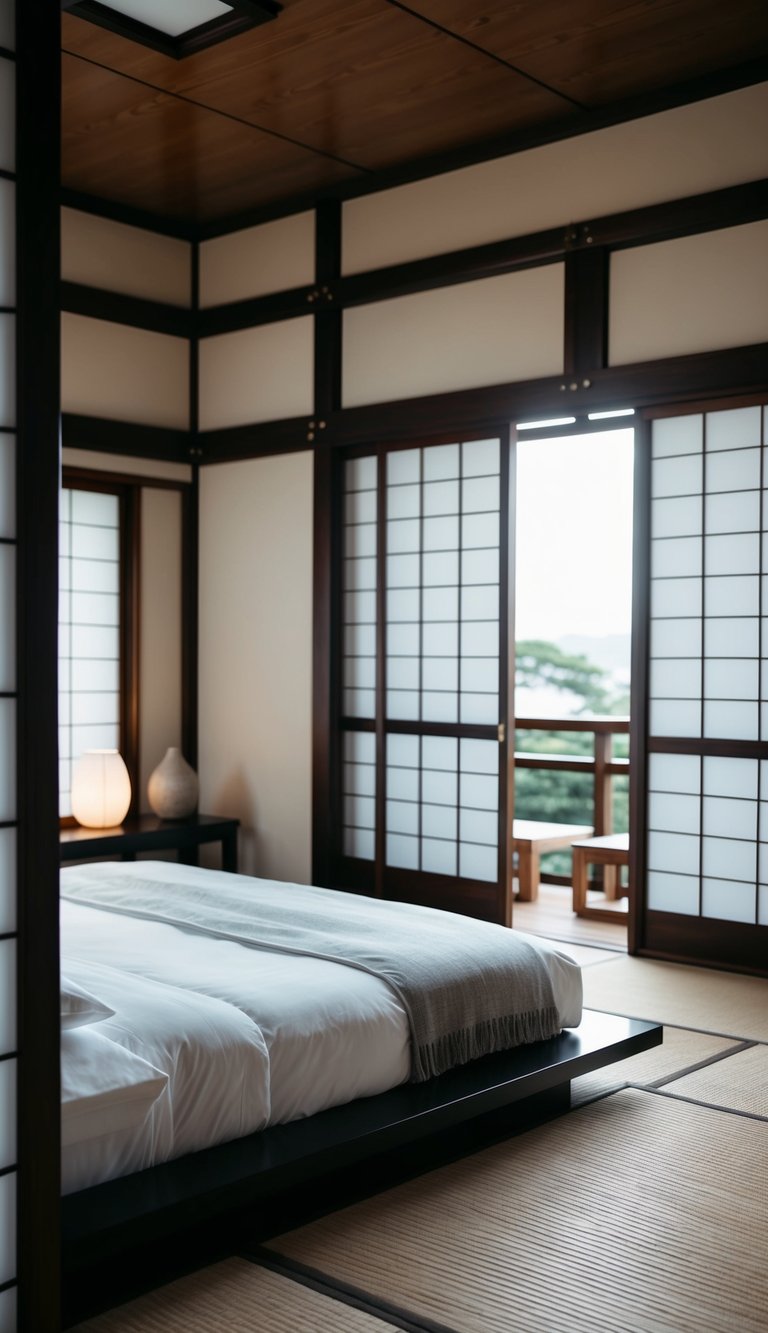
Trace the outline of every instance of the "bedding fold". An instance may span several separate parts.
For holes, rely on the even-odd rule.
[[[70,868],[61,895],[85,906],[130,917],[161,922],[215,938],[230,940],[258,949],[308,956],[340,963],[375,975],[392,987],[407,1014],[411,1036],[411,1080],[419,1083],[475,1058],[521,1044],[548,1039],[561,1030],[551,977],[544,957],[528,940],[503,927],[412,904],[390,902],[328,890],[219,873],[213,895],[208,872],[196,868],[144,863],[139,866],[101,864],[98,879]]]

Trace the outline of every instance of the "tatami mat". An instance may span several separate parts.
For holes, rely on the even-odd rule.
[[[753,1040],[768,1041],[768,980],[707,969],[630,957],[626,957],[584,971],[584,1004],[590,1008]]]
[[[363,1311],[352,1308],[280,1275],[243,1260],[233,1259],[202,1270],[80,1325],[70,1333],[332,1333],[391,1333],[391,1326]]]
[[[673,1074],[688,1069],[725,1051],[738,1050],[738,1045],[730,1038],[715,1037],[707,1034],[665,1026],[662,1045],[574,1080],[572,1084],[572,1105],[577,1105],[629,1083],[652,1084]]]
[[[768,1046],[756,1046],[667,1084],[664,1091],[677,1095],[688,1097],[714,1105],[768,1118]]]
[[[560,941],[553,939],[546,939],[546,942],[559,951],[569,956],[582,968],[605,962],[622,958],[623,954],[615,951],[602,948],[576,944],[569,941]]]
[[[674,1333],[764,1333],[768,1291],[765,1251],[768,1202],[755,1177],[765,1164],[766,1129],[761,1123],[642,1091],[627,1090],[583,1108],[573,1114],[272,1241],[270,1248],[378,1297],[463,1333],[618,1333],[640,1330]]]

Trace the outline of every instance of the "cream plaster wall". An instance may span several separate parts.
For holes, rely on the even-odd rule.
[[[189,420],[189,343],[184,339],[64,312],[62,316],[62,411],[151,425],[187,429]]]
[[[200,429],[205,430],[300,416],[311,416],[313,408],[314,322],[311,317],[301,317],[204,339],[199,343]]]
[[[61,249],[62,279],[129,295],[180,306],[189,306],[191,301],[191,244],[185,241],[69,208],[61,210]]]
[[[497,240],[742,183],[768,175],[768,135],[758,129],[768,123],[768,82],[744,89],[346,202],[343,207],[343,272],[351,273]]]
[[[240,867],[243,872],[306,884],[311,876],[312,624],[312,550],[313,460],[310,452],[304,452],[202,468],[201,475],[200,552],[199,758],[202,808],[207,812],[240,817]]]
[[[768,340],[768,219],[745,225],[617,252],[611,256],[609,358],[611,366],[745,345]]]
[[[313,210],[239,231],[203,242],[200,247],[200,303],[203,307],[232,302],[313,283],[315,274],[315,214]]]

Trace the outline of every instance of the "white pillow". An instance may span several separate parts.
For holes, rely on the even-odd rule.
[[[63,1030],[75,1028],[98,1022],[114,1015],[115,1011],[100,1001],[95,996],[67,978],[62,975],[60,986],[60,1014],[61,1026]]]

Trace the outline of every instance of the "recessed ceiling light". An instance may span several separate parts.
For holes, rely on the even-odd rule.
[[[188,0],[125,0],[60,0],[63,10],[175,58],[182,58],[276,17],[282,6],[274,0]]]
[[[574,416],[554,419],[549,419],[519,423],[516,423],[516,430],[529,430],[554,427],[565,425],[572,424],[577,420]]]

